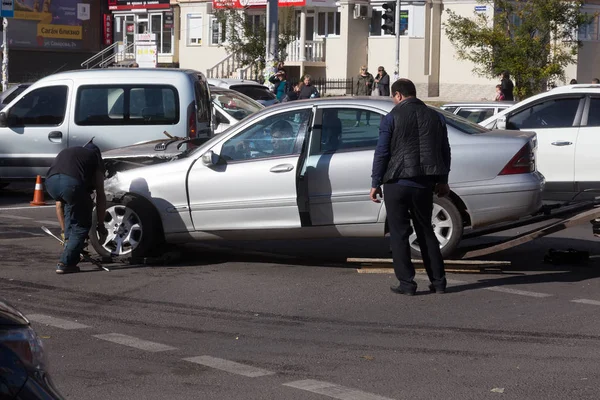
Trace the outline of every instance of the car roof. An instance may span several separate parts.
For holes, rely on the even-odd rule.
[[[203,75],[199,71],[188,69],[164,68],[98,68],[100,69],[80,70],[76,70],[66,71],[54,74],[41,79],[37,82],[53,81],[59,79],[68,79],[79,78],[104,80],[108,77],[117,79],[121,78],[125,79],[130,78],[133,74],[137,77],[146,77],[151,80],[157,79],[162,76],[177,76],[182,74],[191,75]]]
[[[448,107],[453,106],[451,107],[474,106],[472,107],[485,106],[496,107],[509,106],[513,105],[517,103],[516,101],[489,101],[469,102],[454,102],[443,104],[442,107]]]
[[[236,79],[230,79],[212,78],[208,78],[207,80],[209,84],[210,84],[221,87],[224,86],[242,85],[240,84],[248,85],[253,85],[257,86],[266,87],[265,86],[257,82],[252,80]]]

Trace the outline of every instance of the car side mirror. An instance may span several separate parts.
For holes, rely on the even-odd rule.
[[[8,125],[8,116],[6,112],[0,112],[0,127],[7,127]]]
[[[505,130],[507,126],[507,116],[503,116],[503,117],[498,118],[497,123],[496,125],[497,129]]]
[[[215,153],[211,150],[210,150],[203,154],[202,158],[202,162],[207,166],[213,166],[217,165],[220,159],[220,156]]]

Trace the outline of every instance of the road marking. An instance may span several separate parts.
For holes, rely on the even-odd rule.
[[[302,380],[300,381],[296,381],[283,384],[285,386],[323,395],[342,400],[393,400],[393,399],[372,394],[326,382],[314,380]]]
[[[111,333],[107,334],[93,335],[93,337],[115,343],[151,352],[159,352],[164,351],[175,350],[177,348],[166,345],[158,343],[147,341],[130,336],[116,333]]]
[[[89,328],[89,326],[74,322],[50,316],[37,314],[34,314],[26,316],[28,320],[51,326],[67,330],[71,330]]]
[[[550,294],[534,292],[526,291],[519,290],[515,289],[500,287],[487,287],[483,289],[500,292],[519,295],[540,298],[551,297],[552,295]]]
[[[455,284],[459,285],[462,284],[466,284],[469,282],[464,281],[451,279],[447,279],[447,283],[450,284]],[[420,275],[415,275],[415,280],[424,281],[429,282],[429,279],[427,275],[422,274]]]
[[[38,223],[47,225],[60,226],[60,223],[57,221],[39,220]]]
[[[1,217],[6,218],[13,219],[26,220],[30,220],[34,218],[30,217],[25,217],[16,215],[4,214],[0,214]]]
[[[600,301],[585,299],[578,299],[574,300],[571,300],[571,302],[583,304],[594,305],[600,306]]]
[[[16,207],[4,208],[0,208],[0,211],[4,211],[21,210],[30,209],[49,208],[54,208],[57,206],[53,205],[48,205],[46,206],[39,206],[31,207],[33,206]]]
[[[209,356],[196,356],[198,357],[186,358],[183,360],[190,362],[221,370],[231,373],[248,377],[257,377],[276,374],[273,372],[263,369],[242,364],[235,362]]]

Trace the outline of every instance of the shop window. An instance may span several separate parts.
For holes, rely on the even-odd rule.
[[[198,46],[202,45],[202,15],[196,14],[187,14],[187,46]]]
[[[219,21],[216,17],[212,17],[210,25],[210,45],[220,45],[226,41],[226,21],[224,20]]]
[[[319,12],[317,18],[317,34],[321,36],[340,35],[340,30],[341,12]]]
[[[250,32],[254,32],[257,33],[265,30],[266,28],[265,21],[265,16],[263,15],[247,15],[246,14],[245,19],[246,26],[248,26],[250,30]]]

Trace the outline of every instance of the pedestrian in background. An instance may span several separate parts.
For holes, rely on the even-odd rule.
[[[504,95],[504,100],[509,101],[514,101],[514,96],[513,92],[514,88],[514,85],[510,78],[510,73],[506,70],[501,73],[501,84],[500,82],[502,94]]]
[[[291,101],[298,100],[299,94],[303,85],[303,83],[301,82],[294,85],[292,90],[286,93],[286,94],[281,101],[282,102],[287,102]]]
[[[378,66],[378,73],[375,78],[375,88],[373,92],[373,95],[383,96],[390,97],[390,78],[383,66]],[[377,94],[374,92],[377,90]]]
[[[355,88],[354,93],[357,96],[370,96],[373,89],[374,79],[373,75],[368,72],[367,66],[363,65],[360,69]],[[356,111],[356,120],[355,127],[359,127],[362,114],[362,110]],[[366,125],[370,125],[370,114],[368,111],[366,114]]]
[[[600,79],[596,78],[592,79],[592,84],[600,84]]]
[[[104,225],[104,219],[106,207],[106,199],[104,191],[104,163],[102,159],[100,149],[91,142],[82,147],[70,147],[63,150],[57,155],[46,175],[46,189],[53,199],[64,205],[65,245],[56,269],[56,274],[79,272],[78,263],[92,224],[92,215],[94,203],[91,197],[92,193],[96,191],[96,210],[98,223],[96,229],[103,243],[108,233]]]
[[[444,264],[439,244],[431,223],[434,193],[441,197],[449,195],[448,176],[450,169],[451,157],[446,124],[443,117],[416,97],[416,89],[414,83],[406,79],[398,79],[392,86],[392,95],[396,106],[381,120],[380,133],[373,161],[370,197],[373,202],[380,202],[379,196],[383,196],[387,213],[394,269],[399,285],[391,287],[392,292],[413,296],[418,286],[414,280],[415,270],[411,260],[409,238],[412,233],[411,218],[416,233],[424,265],[431,283],[428,289],[435,293],[444,293],[447,285]]]
[[[303,85],[301,86],[298,98],[299,100],[312,98],[316,98],[320,97],[318,90],[312,84],[312,79],[311,75],[305,74],[303,80]]]
[[[277,100],[281,102],[283,98],[288,92],[292,90],[291,84],[287,81],[286,71],[283,69],[279,69],[274,76],[269,77],[269,82],[273,84],[274,88],[273,92],[276,94]]]
[[[575,79],[571,79],[570,83],[569,84],[571,85],[578,84],[577,80]]]
[[[501,101],[505,100],[504,95],[502,92],[501,85],[499,84],[497,85],[496,86],[496,94],[495,101]]]

